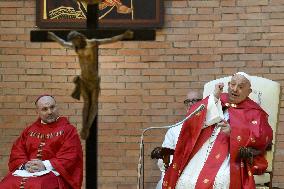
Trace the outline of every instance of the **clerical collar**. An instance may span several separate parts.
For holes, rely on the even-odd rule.
[[[43,123],[45,125],[50,123],[46,123],[42,120],[40,120],[42,125]],[[55,122],[61,117],[59,116],[58,116]]]

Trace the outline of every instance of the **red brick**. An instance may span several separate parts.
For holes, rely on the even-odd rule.
[[[1,1],[0,4],[1,9],[3,6],[4,8],[11,7],[23,7],[23,2],[20,2],[16,1],[18,2],[14,1]]]
[[[16,10],[18,9],[12,8],[5,7],[1,8],[1,14],[3,15],[16,14]]]
[[[213,8],[208,8],[204,7],[206,8],[198,8],[198,14],[213,14]]]
[[[269,40],[254,40],[250,41],[239,41],[239,46],[266,46],[264,47],[269,46]]]
[[[118,54],[123,55],[146,55],[148,54],[148,50],[142,49],[122,49],[118,51]]]
[[[268,60],[269,56],[265,54],[240,54],[239,56],[240,60]]]
[[[243,34],[215,34],[215,39],[218,40],[243,40],[245,37],[245,35]]]
[[[117,68],[128,68],[137,69],[148,68],[148,64],[144,63],[140,63],[136,62],[138,63],[121,63],[117,64]]]
[[[215,48],[215,49],[214,53],[219,54],[236,54],[243,53],[245,52],[245,48]]]
[[[271,26],[270,28],[271,32],[280,32],[281,33],[282,32],[283,34],[284,30],[284,26]]]
[[[273,46],[280,46],[278,47],[283,46],[283,44],[284,40],[271,40],[271,41],[270,45]]]
[[[15,35],[1,35],[0,37],[2,41],[5,41],[16,40],[17,36]]]
[[[169,88],[173,87],[173,84],[169,82],[167,83],[163,83],[155,82],[157,83],[152,82],[154,83],[143,83],[142,85],[144,90],[145,89],[156,89]]]
[[[25,30],[24,32],[24,28],[1,28],[0,32],[1,36],[3,34],[24,34]]]
[[[280,60],[274,60],[276,61],[271,60],[273,61],[269,60],[267,61],[263,61],[263,66],[268,67],[275,67],[273,66],[277,67],[281,67],[284,66],[282,63],[284,61]]]
[[[120,56],[100,56],[99,59],[99,61],[106,62],[120,62],[124,61],[124,57]]]
[[[190,58],[191,61],[198,61],[196,62],[203,61],[201,62],[208,61],[219,61],[221,60],[221,56],[217,55],[192,55]]]
[[[237,20],[233,21],[215,21],[215,27],[221,27],[236,26],[246,26],[246,22],[243,20]]]
[[[191,35],[193,34],[187,35],[189,34],[183,35],[179,34],[177,35],[168,35],[167,38],[168,41],[175,41],[173,42],[180,41],[186,41],[193,40],[197,40],[198,36],[196,35]]]
[[[17,14],[22,15],[28,15],[26,14],[34,15],[35,13],[35,8],[17,8]]]
[[[21,55],[0,55],[0,60],[3,61],[24,61],[25,59],[25,57]]]
[[[238,6],[248,6],[263,5],[268,5],[268,0],[239,0],[237,3]]]
[[[221,46],[221,42],[219,41],[192,41],[190,45],[192,47],[219,47]],[[197,49],[192,49],[195,50]]]
[[[214,15],[190,15],[190,20],[220,20],[221,19],[221,15],[216,15],[212,14]]]
[[[48,55],[50,54],[50,50],[48,49],[19,49],[19,54],[30,55]]]
[[[124,89],[125,88],[125,84],[123,83],[102,83],[101,88],[102,89]]]
[[[189,7],[219,7],[219,3],[221,2],[218,1],[189,1],[188,4]]]
[[[67,56],[63,58],[61,57],[63,56],[42,56],[42,60],[44,61],[55,62],[66,62],[70,63],[71,62],[75,62],[75,61],[74,57],[67,57]]]
[[[8,28],[12,27],[16,27],[16,21],[1,21],[1,27],[8,27]]]
[[[190,31],[191,34],[209,34],[221,32],[221,28],[220,28],[214,27],[216,28],[191,28]]]

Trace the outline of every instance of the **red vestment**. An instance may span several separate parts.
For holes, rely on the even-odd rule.
[[[38,188],[45,189],[81,189],[83,174],[83,155],[81,143],[75,127],[71,125],[65,117],[59,117],[56,122],[48,124],[42,124],[40,118],[30,126],[25,129],[13,145],[11,152],[9,163],[9,169],[10,173],[0,182],[0,188],[11,189],[19,189],[21,184],[26,189],[34,189]],[[51,172],[45,175],[34,177],[25,177],[13,176],[12,173],[25,163],[32,159],[49,160],[53,168],[61,175],[56,176]]]
[[[225,153],[230,153],[230,189],[254,189],[255,185],[254,181],[253,174],[261,174],[267,169],[267,162],[263,155],[267,146],[272,140],[273,135],[272,130],[268,123],[267,115],[261,107],[249,98],[236,105],[229,104],[227,98],[227,94],[221,94],[221,103],[223,107],[227,107],[229,115],[229,123],[231,128],[231,132],[228,140],[218,136],[214,145],[218,142],[218,138],[221,138],[222,142],[227,142],[228,149],[223,151]],[[214,127],[212,125],[202,130],[206,117],[207,110],[205,109],[185,122],[180,133],[173,160],[165,175],[163,183],[163,189],[174,189],[180,176],[188,163],[192,158],[209,138],[211,135]],[[214,180],[204,179],[212,175],[216,175],[218,170],[214,170],[218,166],[220,166],[217,161],[218,158],[223,157],[219,155],[214,158],[208,158],[203,168],[201,171],[195,188],[200,189],[212,189],[213,187]],[[239,151],[240,147],[252,147],[256,149],[261,150],[263,154],[255,157],[252,165],[246,160],[241,159],[239,156]],[[190,109],[189,114],[192,112],[201,104],[207,105],[208,101],[208,96],[207,98],[197,103]],[[207,164],[216,165],[216,166],[207,166]],[[211,154],[216,152],[212,149]]]

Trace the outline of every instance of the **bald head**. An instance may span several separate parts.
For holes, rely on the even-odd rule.
[[[37,112],[42,121],[46,123],[51,123],[56,121],[59,116],[56,104],[54,97],[47,95],[46,95],[38,98],[36,102]]]
[[[191,90],[189,91],[188,92],[186,98],[186,100],[184,100],[184,104],[187,106],[187,110],[189,110],[190,107],[197,102],[202,99],[202,97],[199,91],[195,90]]]
[[[200,91],[194,90],[190,90],[187,94],[187,99],[201,99],[202,98],[199,92]]]
[[[228,92],[229,102],[237,104],[245,100],[249,95],[252,91],[251,88],[251,84],[249,80],[248,76],[247,76],[243,74],[239,74],[237,73],[232,76],[231,80],[228,84]]]

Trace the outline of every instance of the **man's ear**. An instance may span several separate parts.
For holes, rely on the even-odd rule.
[[[252,93],[252,89],[250,88],[249,90],[249,94]]]

